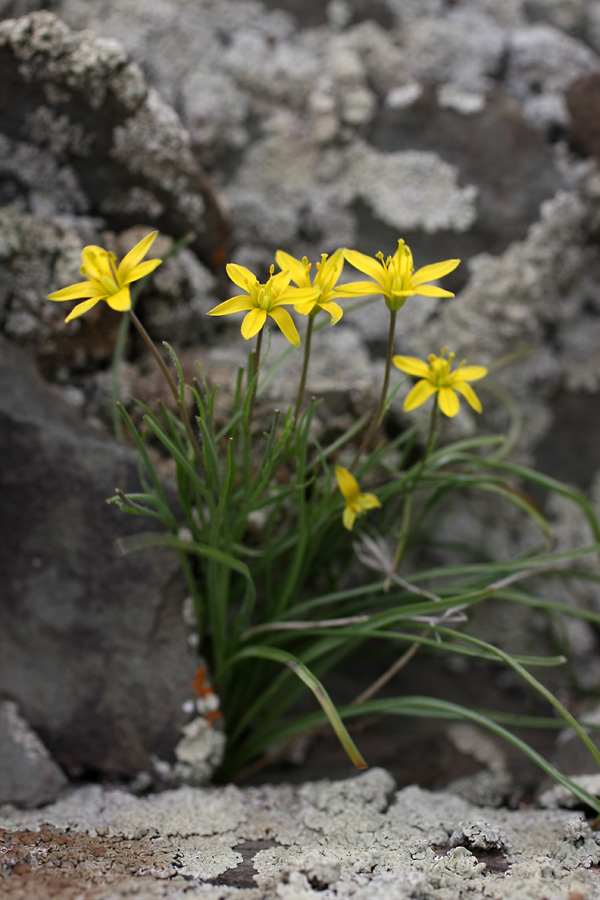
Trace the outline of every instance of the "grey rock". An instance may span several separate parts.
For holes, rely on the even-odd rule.
[[[506,64],[505,82],[507,91],[523,100],[530,94],[551,93],[561,93],[575,78],[600,67],[600,58],[588,47],[550,25],[540,24],[521,29],[517,29],[510,34]]]
[[[190,683],[198,663],[188,645],[182,614],[183,591],[172,555],[148,550],[122,559],[115,552],[115,539],[140,530],[140,524],[104,503],[117,485],[129,491],[137,486],[137,467],[133,452],[84,425],[55,392],[42,383],[29,360],[16,347],[2,340],[0,358],[0,451],[3,460],[0,495],[2,602],[0,606],[0,693],[18,704],[24,718],[40,737],[56,761],[71,774],[94,771],[115,777],[131,777],[140,770],[153,771],[152,756],[174,760],[174,749],[186,718],[181,705],[193,694]]]
[[[52,759],[48,751],[38,736],[31,729],[19,713],[17,705],[9,701],[0,701],[0,803],[11,803],[19,807],[35,807],[54,801],[67,782],[65,774]]]
[[[0,101],[3,137],[13,145],[15,154],[31,154],[37,184],[49,184],[59,175],[67,182],[57,208],[55,185],[42,203],[51,203],[56,211],[100,214],[121,227],[146,221],[177,237],[193,231],[195,250],[209,263],[227,238],[228,227],[206,178],[191,153],[189,136],[173,110],[147,85],[141,71],[117,41],[72,31],[51,12],[41,11],[19,19],[0,22],[0,78],[5,88]],[[37,206],[29,198],[28,207]]]
[[[525,11],[529,19],[535,22],[539,21],[548,23],[560,30],[575,36],[581,37],[584,33],[589,9],[595,5],[588,0],[524,0]]]
[[[459,7],[442,16],[420,17],[407,29],[408,64],[415,78],[426,83],[451,83],[465,90],[476,92],[488,89],[499,72],[506,47],[506,34],[491,17],[474,9],[463,9]]]
[[[204,789],[183,788],[137,799],[122,789],[106,790],[98,786],[83,787],[43,810],[24,812],[5,805],[0,812],[0,826],[8,830],[37,829],[48,824],[93,836],[128,840],[141,863],[134,879],[120,881],[111,878],[102,897],[121,898],[143,890],[144,896],[180,900],[196,892],[209,899],[242,897],[251,900],[310,900],[317,893],[356,900],[420,899],[451,900],[461,895],[492,896],[502,900],[545,900],[549,897],[582,896],[595,900],[599,897],[596,868],[600,853],[597,836],[582,818],[562,809],[482,810],[443,792],[433,793],[411,786],[396,792],[390,775],[378,769],[345,781],[312,783],[296,788],[287,785],[246,788]],[[88,862],[99,881],[106,879],[112,859]],[[451,838],[472,845],[448,847]]]

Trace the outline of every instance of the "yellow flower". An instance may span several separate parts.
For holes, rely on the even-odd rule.
[[[428,356],[429,364],[417,358],[396,355],[392,360],[395,366],[402,371],[421,378],[408,394],[403,407],[405,411],[413,410],[424,403],[431,396],[436,393],[440,410],[447,416],[453,417],[458,413],[460,406],[459,399],[456,392],[462,394],[473,409],[479,413],[482,409],[480,401],[468,382],[478,380],[486,376],[488,370],[482,366],[465,366],[464,360],[455,371],[451,373],[451,364],[455,354],[451,353],[445,360],[446,348],[442,348],[440,357],[433,355]]]
[[[83,302],[74,307],[65,320],[67,322],[84,314],[103,299],[112,309],[123,312],[131,309],[131,301],[129,284],[142,278],[162,264],[160,258],[140,262],[149,250],[158,233],[154,231],[144,238],[129,251],[117,267],[115,254],[95,245],[83,247],[80,271],[88,280],[74,284],[48,295],[48,299],[54,301],[65,301],[85,298]]]
[[[375,280],[375,285],[371,282],[358,282],[353,285],[353,295],[383,294],[389,310],[396,311],[402,307],[409,296],[418,295],[433,297],[453,297],[454,294],[427,282],[438,279],[452,272],[461,262],[457,259],[451,259],[428,265],[414,271],[412,253],[403,240],[399,240],[396,253],[384,260],[382,252],[377,253],[375,259],[357,251],[345,250],[345,258],[349,263]]]
[[[290,272],[292,281],[300,288],[318,288],[319,292],[314,299],[293,304],[295,312],[302,315],[309,315],[316,312],[320,308],[329,314],[332,325],[337,323],[343,315],[343,310],[332,298],[352,296],[354,285],[343,285],[336,287],[344,266],[344,253],[343,249],[338,249],[330,256],[322,253],[320,262],[315,263],[317,271],[311,283],[310,275],[311,265],[306,257],[300,260],[281,250],[276,252],[276,260],[281,270]]]
[[[352,474],[346,469],[340,466],[335,466],[335,473],[339,488],[346,502],[346,504],[343,514],[343,525],[348,530],[352,530],[355,521],[357,517],[363,515],[367,510],[381,507],[381,503],[375,495],[370,493],[360,493],[360,489],[358,483]]]
[[[291,276],[290,271],[283,271],[274,276],[274,266],[271,266],[269,280],[264,284],[259,283],[254,274],[242,265],[228,264],[226,268],[230,279],[247,293],[233,297],[209,311],[207,315],[220,316],[243,311],[247,312],[241,327],[242,336],[247,340],[256,335],[263,327],[268,316],[273,318],[289,342],[296,346],[300,346],[300,339],[297,330],[289,313],[282,306],[311,301],[319,296],[319,289],[289,287]]]

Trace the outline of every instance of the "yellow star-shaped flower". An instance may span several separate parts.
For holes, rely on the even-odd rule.
[[[208,312],[208,315],[219,316],[245,311],[247,315],[243,319],[241,330],[242,336],[247,340],[256,335],[264,326],[268,316],[272,317],[289,342],[295,346],[300,346],[300,337],[289,313],[281,307],[314,300],[319,296],[319,289],[310,287],[300,288],[288,286],[292,277],[290,271],[283,271],[274,275],[274,266],[271,266],[269,280],[265,283],[260,283],[252,272],[242,265],[228,264],[226,268],[229,278],[246,292],[223,302]]]
[[[478,380],[486,376],[488,370],[482,366],[465,366],[465,361],[452,373],[451,364],[455,354],[451,353],[447,359],[445,358],[446,348],[443,348],[439,357],[432,354],[428,357],[429,364],[417,358],[397,355],[391,359],[397,368],[411,375],[417,376],[421,379],[412,389],[407,396],[403,407],[405,411],[410,411],[422,405],[432,394],[437,394],[437,401],[440,409],[447,417],[453,417],[459,412],[460,404],[457,392],[463,395],[471,407],[478,413],[482,410],[480,401],[468,382]]]
[[[403,306],[409,296],[418,295],[433,297],[454,297],[453,293],[428,283],[452,272],[460,263],[460,259],[451,259],[428,265],[414,271],[412,252],[403,240],[399,240],[397,252],[385,260],[381,251],[373,258],[354,250],[346,250],[344,254],[347,261],[356,268],[373,278],[374,282],[354,282],[352,295],[382,294],[385,298],[386,304],[390,310],[397,311]]]
[[[117,267],[115,254],[95,245],[83,247],[80,273],[88,279],[47,295],[51,301],[85,300],[71,311],[65,320],[67,322],[82,315],[103,299],[114,310],[122,312],[132,308],[129,284],[142,278],[162,264],[160,258],[142,262],[159,232],[155,231],[145,237],[129,251]]]
[[[340,466],[335,466],[335,473],[339,488],[346,502],[346,504],[343,514],[343,525],[348,530],[352,530],[357,517],[362,515],[371,509],[381,507],[381,503],[375,495],[370,493],[361,493],[357,480],[354,477],[348,470]]]
[[[276,252],[276,260],[281,270],[290,272],[291,280],[300,288],[308,288],[312,287],[320,291],[314,299],[293,304],[295,312],[302,315],[311,315],[322,309],[330,315],[332,325],[337,323],[343,315],[343,310],[333,299],[356,295],[353,293],[354,284],[346,284],[336,287],[344,266],[344,253],[343,249],[338,249],[330,256],[322,253],[320,262],[315,263],[317,271],[311,283],[310,272],[312,267],[306,256],[300,260],[281,250]]]

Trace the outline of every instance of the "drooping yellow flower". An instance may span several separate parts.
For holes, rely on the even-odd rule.
[[[479,413],[482,409],[479,399],[468,382],[478,380],[486,376],[488,370],[482,366],[465,366],[464,360],[454,372],[451,371],[451,364],[455,354],[451,353],[445,358],[446,348],[442,348],[439,358],[432,353],[428,358],[429,364],[417,358],[397,355],[392,360],[395,366],[402,371],[421,378],[408,394],[403,407],[405,411],[411,411],[424,403],[432,394],[437,394],[437,401],[440,409],[447,417],[453,417],[459,412],[460,404],[457,392],[463,395],[471,407]]]
[[[142,262],[159,232],[154,231],[144,238],[129,251],[117,267],[115,254],[95,245],[83,247],[80,273],[89,280],[74,284],[48,295],[48,299],[54,301],[66,301],[84,298],[83,302],[74,307],[65,320],[66,323],[82,315],[103,299],[114,310],[122,312],[132,308],[129,284],[142,278],[162,264],[160,258]]]
[[[262,285],[250,270],[243,266],[229,263],[226,268],[229,278],[247,293],[236,296],[220,304],[208,312],[208,315],[221,316],[243,311],[247,312],[241,327],[242,336],[247,340],[256,335],[264,326],[268,315],[272,317],[288,341],[295,346],[300,346],[300,339],[296,328],[290,315],[282,306],[312,301],[319,296],[319,289],[310,287],[302,288],[288,286],[292,277],[290,271],[283,271],[274,275],[274,266],[271,266],[269,280]]]
[[[298,314],[307,315],[322,309],[330,315],[332,325],[337,323],[343,315],[343,310],[333,299],[352,296],[354,285],[343,285],[336,287],[344,266],[344,253],[343,249],[338,249],[330,256],[322,253],[320,262],[315,263],[317,271],[311,283],[310,272],[312,266],[306,257],[300,260],[281,250],[276,251],[276,260],[281,270],[290,272],[291,280],[300,288],[308,288],[312,287],[318,289],[319,293],[314,299],[293,304],[294,309]]]
[[[361,493],[357,480],[354,477],[348,470],[340,466],[335,466],[335,473],[339,488],[346,502],[346,504],[343,514],[343,525],[348,530],[352,530],[355,521],[357,517],[362,515],[370,509],[381,507],[381,503],[375,495],[370,493]]]
[[[420,295],[431,297],[454,297],[453,293],[428,283],[452,272],[460,263],[460,259],[451,259],[428,265],[414,271],[412,252],[403,240],[399,240],[396,254],[385,259],[381,251],[373,258],[354,250],[346,250],[344,254],[347,261],[356,268],[373,278],[375,282],[358,282],[353,284],[352,295],[382,294],[389,309],[395,312],[402,307],[409,296]]]

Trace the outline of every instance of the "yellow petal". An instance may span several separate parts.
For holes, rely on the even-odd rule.
[[[480,366],[467,366],[459,368],[450,374],[448,381],[451,383],[455,381],[476,381],[486,376],[488,371],[486,367]]]
[[[336,303],[332,301],[328,301],[318,304],[321,308],[330,315],[331,325],[335,324],[340,320],[343,315],[343,311],[341,307]]]
[[[440,297],[451,298],[455,296],[454,293],[433,285],[424,284],[413,288],[412,294],[431,297]]]
[[[277,295],[285,291],[291,280],[291,272],[287,271],[282,271],[270,277],[269,281],[272,291]],[[291,288],[291,290],[298,290],[295,288]]]
[[[298,288],[291,286],[282,291],[275,301],[275,306],[288,305],[293,305],[304,302],[313,301],[317,301],[320,297],[321,292],[319,288]]]
[[[371,509],[376,508],[380,508],[381,504],[378,498],[374,494],[370,493],[365,493],[359,495],[357,502],[360,508],[365,511]]]
[[[356,296],[366,296],[384,293],[382,287],[374,282],[350,282],[339,285],[330,292],[330,297],[342,298]]]
[[[344,527],[348,530],[351,531],[355,522],[357,515],[354,509],[350,506],[346,506],[343,512],[342,519]]]
[[[338,249],[329,257],[325,261],[321,263],[317,274],[314,278],[313,283],[321,288],[323,294],[327,299],[342,273],[344,265],[344,257],[342,249]]]
[[[275,255],[276,262],[282,271],[287,271],[291,274],[291,279],[298,287],[305,287],[310,285],[310,277],[306,270],[305,264],[284,251],[278,250]]]
[[[131,308],[131,300],[129,287],[125,286],[115,294],[109,294],[105,299],[109,306],[114,310],[122,312]]]
[[[482,409],[481,403],[478,397],[470,385],[465,382],[455,382],[452,386],[455,391],[457,391],[463,395],[469,404],[476,412],[481,413]]]
[[[352,474],[342,466],[335,465],[335,473],[339,488],[347,503],[354,503],[358,498],[360,493],[358,483]]]
[[[382,284],[382,279],[384,276],[384,268],[381,262],[358,251],[350,250],[344,250],[345,259],[355,268],[375,279],[378,283]]]
[[[67,322],[79,317],[85,313],[99,302],[99,298],[93,298],[85,301],[77,305],[69,314],[65,320]]]
[[[47,299],[54,301],[63,301],[95,297],[97,300],[106,295],[105,290],[99,286],[89,281],[77,283],[47,295]]]
[[[301,315],[309,315],[315,307],[315,301],[309,301],[294,305],[294,311]]]
[[[119,265],[117,272],[117,276],[120,284],[124,284],[128,283],[132,280],[137,280],[129,277],[135,268],[141,261],[147,253],[158,235],[158,231],[153,231],[136,244],[125,256]],[[157,259],[156,264],[158,265],[161,261]]]
[[[427,282],[433,281],[443,277],[456,269],[460,263],[460,259],[449,259],[444,261],[428,265],[420,268],[414,273],[411,280],[413,286],[421,285]]]
[[[256,277],[250,270],[243,266],[231,263],[226,266],[227,275],[238,286],[249,293],[259,284]]]
[[[430,374],[430,366],[426,363],[418,358],[406,356],[397,355],[392,357],[392,361],[395,366],[402,371],[421,378],[427,378]]]
[[[427,401],[431,395],[435,393],[438,389],[427,380],[423,379],[416,384],[411,390],[405,400],[403,406],[404,411],[410,411],[418,407]]]
[[[439,388],[438,397],[439,409],[448,417],[454,417],[458,412],[460,408],[459,398],[453,389],[446,387]]]
[[[220,316],[250,310],[254,308],[250,298],[248,295],[239,295],[223,302],[209,311],[207,314],[213,316]]]
[[[267,314],[265,310],[256,308],[252,308],[244,318],[241,328],[241,335],[247,340],[256,335],[264,325],[266,320]]]
[[[81,256],[82,256],[83,265],[80,270],[89,277],[99,281],[104,277],[113,277],[113,273],[110,266],[108,252],[103,248],[97,245],[89,245],[83,248]]]
[[[143,262],[136,266],[128,275],[124,280],[119,271],[119,277],[118,275],[121,284],[129,284],[142,278],[154,271],[163,261],[159,259],[151,259]]]
[[[288,341],[295,347],[300,346],[300,338],[291,316],[285,309],[275,307],[268,313],[275,321]]]

